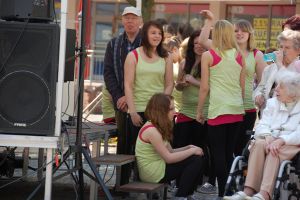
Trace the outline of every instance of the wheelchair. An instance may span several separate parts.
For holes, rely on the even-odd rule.
[[[279,169],[273,192],[272,199],[277,200],[300,200],[300,152],[291,160],[286,160],[281,162]],[[244,189],[244,185],[246,178],[249,153],[248,147],[251,141],[249,141],[243,151],[242,155],[235,157],[231,167],[225,187],[225,195],[231,195],[235,193]]]

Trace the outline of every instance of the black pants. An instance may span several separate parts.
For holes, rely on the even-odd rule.
[[[200,123],[195,120],[191,121],[178,123],[175,124],[173,134],[174,132],[173,143],[173,147],[176,148],[184,147],[184,146],[192,144],[194,145],[202,148],[204,145],[207,146],[207,126]]]
[[[130,152],[129,138],[127,134],[128,130],[127,123],[127,113],[120,111],[116,111],[116,112],[115,116],[117,125],[118,133],[117,153],[118,154],[129,154]],[[131,173],[131,169],[129,165],[127,164],[128,165],[123,165],[121,168],[122,173],[121,174],[120,183],[121,185],[125,184],[129,182],[129,178]]]
[[[203,175],[204,165],[204,157],[200,156],[193,155],[186,159],[177,163],[171,164],[167,164],[166,167],[165,174],[164,178],[160,181],[161,183],[164,182],[164,183],[168,182],[172,180],[179,180],[178,186],[178,190],[176,196],[179,197],[185,197],[192,194],[196,188],[198,184],[199,180]]]
[[[248,135],[245,133],[249,130],[253,130],[256,118],[256,112],[246,112],[244,119],[241,126],[237,140],[238,141],[236,145],[236,147],[234,153],[236,156],[241,155],[243,150],[250,139],[250,135]]]
[[[228,175],[233,159],[233,155],[236,143],[237,136],[241,126],[242,122],[237,122],[235,123],[225,124],[214,126],[208,125],[208,136],[212,155],[214,163],[215,171],[217,178],[219,191],[219,195],[221,198],[224,194],[225,187]]]
[[[205,170],[204,174],[206,174],[209,178],[208,182],[213,185],[215,185],[215,178],[216,180],[215,174],[213,168],[213,160],[211,159],[211,155],[209,145],[207,133],[207,122],[203,125],[195,120],[191,121],[178,123],[175,124],[174,129],[173,147],[176,148],[184,147],[184,146],[192,144],[194,145],[202,148],[204,152],[205,164]],[[200,181],[199,184],[202,184],[202,176],[199,181]]]
[[[134,155],[135,155],[135,146],[137,137],[140,130],[142,126],[138,127],[134,125],[133,125],[130,115],[128,114],[127,122],[128,126],[128,134],[130,150],[129,154]],[[142,118],[144,123],[146,123],[147,120],[146,119],[144,115],[144,112],[138,112],[138,113]]]

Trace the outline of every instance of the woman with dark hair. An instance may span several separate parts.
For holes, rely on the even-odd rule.
[[[200,31],[198,30],[192,33],[188,42],[187,48],[186,57],[181,63],[179,70],[178,78],[175,85],[176,89],[182,91],[182,104],[178,114],[175,122],[174,133],[174,137],[173,144],[175,148],[182,147],[191,144],[198,146],[203,148],[207,157],[209,155],[208,151],[207,132],[207,124],[202,124],[196,121],[197,108],[201,74],[201,59],[202,53],[206,51],[199,43],[199,39]],[[205,193],[212,193],[216,192],[215,183],[215,179],[213,175],[211,177],[211,172],[208,172],[210,177],[209,184],[208,183],[203,187],[201,187],[201,191]],[[208,105],[208,101],[206,101],[205,108],[205,115],[207,115]],[[209,158],[206,157],[208,162]]]
[[[152,95],[159,92],[163,92],[166,94],[171,94],[173,89],[173,69],[171,56],[168,56],[168,52],[163,47],[162,41],[164,36],[162,27],[157,21],[149,21],[143,25],[141,33],[142,40],[141,47],[138,48],[129,53],[125,61],[124,70],[124,79],[125,95],[128,107],[129,119],[128,123],[129,127],[129,132],[131,151],[133,154],[136,138],[141,126],[145,123],[146,120],[144,116],[144,112],[148,101]]]
[[[161,93],[156,93],[149,101],[146,108],[145,115],[148,120],[141,129],[137,138],[135,151],[140,178],[142,181],[156,183],[161,182],[168,182],[175,179],[179,180],[177,193],[175,199],[193,199],[193,193],[199,181],[199,179],[202,175],[204,163],[203,162],[203,153],[202,149],[193,145],[189,145],[178,149],[173,149],[170,144],[172,137],[172,132],[173,118],[175,110],[173,98],[172,96]]]
[[[200,123],[195,120],[196,116],[196,111],[198,100],[198,95],[200,83],[200,67],[201,55],[205,50],[202,46],[198,44],[198,38],[200,34],[200,31],[196,31],[192,33],[192,34],[188,42],[186,58],[180,63],[180,66],[177,80],[175,86],[177,90],[182,91],[182,104],[177,117],[175,126],[174,131],[174,147],[180,147],[185,146],[189,144],[193,144],[199,146],[201,141],[201,134],[199,134],[202,127]]]

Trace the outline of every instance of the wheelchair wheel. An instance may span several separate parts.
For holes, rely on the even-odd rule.
[[[290,171],[289,173],[287,169],[288,169],[291,163],[291,161],[283,161],[280,166],[277,178],[274,189],[273,195],[273,199],[275,200],[279,200],[281,197],[281,190],[282,188],[286,190],[288,189],[287,186],[289,185],[287,181],[288,181],[290,177]]]
[[[244,186],[245,179],[244,172],[245,168],[246,170],[246,166],[245,161],[243,156],[238,156],[234,160],[229,174],[225,188],[225,195],[232,195],[237,192],[243,190]]]

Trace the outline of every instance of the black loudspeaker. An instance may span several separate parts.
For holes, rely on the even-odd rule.
[[[8,20],[23,20],[27,19],[39,21],[49,21],[53,20],[53,14],[54,0],[0,0],[0,18]]]
[[[59,42],[59,26],[56,24],[45,24],[22,22],[0,22],[0,133],[7,134],[44,135],[54,135],[55,119],[55,111],[56,89],[58,66]]]

